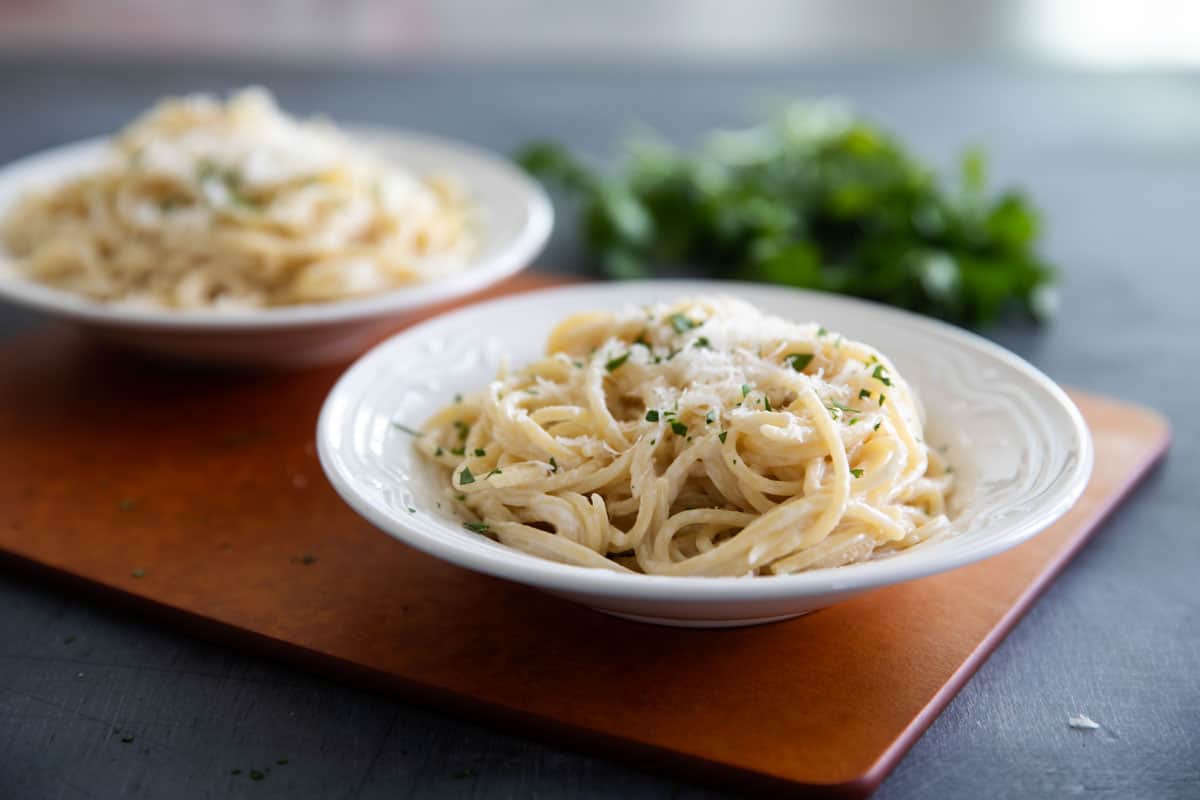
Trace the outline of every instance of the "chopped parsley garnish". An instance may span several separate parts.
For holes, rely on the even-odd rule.
[[[255,769],[251,769],[249,772],[249,776],[251,780],[256,781],[260,781],[264,779],[265,775],[262,771]]]
[[[711,424],[715,422],[716,416],[714,410],[709,410],[705,416],[705,420],[707,424]]]
[[[495,468],[486,475],[484,477],[485,480],[493,476],[494,475],[503,474],[501,468]]]
[[[462,420],[455,420],[452,425],[458,433],[458,436],[461,441],[465,441],[470,431],[470,426]]]
[[[872,429],[873,431],[877,431],[881,425],[881,421],[877,421],[873,427]]]
[[[489,524],[485,522],[464,522],[462,527],[474,533],[481,534],[489,530]]]
[[[866,389],[861,389],[857,396],[861,399],[869,399],[871,396],[871,392]]]
[[[687,425],[677,420],[671,422],[671,427],[674,433],[677,435],[683,436],[687,434],[688,430]]]
[[[698,348],[711,349],[711,345],[709,339],[706,337],[702,336],[697,338],[693,344],[693,348]]]
[[[631,354],[627,352],[622,355],[614,358],[613,358],[606,362],[605,367],[607,371],[611,373],[625,364]]]
[[[476,448],[474,451],[474,455],[477,457],[482,457],[486,456],[486,451],[481,448]]]
[[[723,444],[726,442],[727,436],[728,431],[723,431],[718,434],[719,441]]]
[[[832,401],[827,407],[845,412],[861,413],[860,410],[845,405],[837,401]]]
[[[583,362],[575,360],[576,361],[572,361],[573,366],[580,369],[584,366]]]
[[[459,475],[459,480],[461,485],[471,484],[475,482],[475,478],[468,467],[464,466]]]
[[[456,448],[451,448],[450,452],[453,455],[461,457],[465,455],[465,447],[458,447]]]
[[[855,417],[849,420],[848,420],[847,424],[852,426],[859,422],[861,418],[859,417]]]
[[[143,578],[146,574],[144,570],[139,568],[136,568],[131,571],[132,578]]]
[[[886,395],[882,393],[879,396],[879,406],[882,407],[886,401]]]
[[[455,499],[461,502],[466,500],[466,495],[461,493],[456,493],[455,495]]]
[[[768,396],[765,393],[763,396],[763,403],[765,411],[771,411],[773,410]]]
[[[655,422],[659,421],[659,411],[652,409],[646,412],[645,419],[646,421]]]
[[[872,377],[882,382],[886,386],[891,386],[891,381],[884,373],[884,368],[882,364],[877,364],[872,374]]]
[[[438,446],[435,451],[434,455],[436,456],[434,457],[439,457],[443,455],[445,451],[444,451],[442,447]]]
[[[410,513],[416,514],[417,510],[417,509],[413,507],[410,506],[405,509]]]
[[[454,404],[458,404],[462,403],[463,399],[463,395],[460,393],[456,393],[454,396]]]
[[[666,358],[668,361],[672,359],[682,351],[678,348],[672,348],[669,352]]]
[[[743,384],[741,387],[741,393],[743,398],[747,397],[752,390],[752,387],[748,384]]]
[[[132,743],[135,739],[134,735],[130,734],[126,734],[121,737],[120,741],[127,744]]]
[[[823,326],[819,327],[819,328],[817,333],[818,337],[825,337],[828,333],[827,329]]]
[[[793,353],[785,356],[785,359],[795,371],[802,372],[813,360],[815,354],[809,353]]]
[[[676,313],[669,316],[669,321],[673,328],[678,333],[683,333],[696,327],[698,327],[699,323],[694,322],[681,313]]]
[[[549,464],[551,468],[551,473],[558,473],[559,468],[554,457],[553,456],[549,458]]]
[[[863,474],[863,469],[850,469],[850,473],[852,474],[854,478],[861,478]]]

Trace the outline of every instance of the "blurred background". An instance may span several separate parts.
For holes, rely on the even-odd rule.
[[[1,0],[0,5],[0,48],[9,53],[266,57],[284,60],[402,60],[407,59],[502,60],[719,59],[734,61],[795,58],[924,56],[954,53],[1031,59],[1091,68],[1167,68],[1200,66],[1200,4],[1189,0],[911,0],[744,0],[617,0],[605,3],[504,0],[477,2],[470,0],[208,0]]]

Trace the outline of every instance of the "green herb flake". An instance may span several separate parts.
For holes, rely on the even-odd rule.
[[[718,438],[722,444],[726,443],[728,431],[723,431],[718,434]]]
[[[743,398],[747,397],[750,393],[752,391],[752,387],[748,384],[743,384],[741,387],[741,393]]]
[[[465,485],[475,483],[475,478],[468,467],[464,466],[459,475],[459,479],[460,485]]]
[[[461,457],[465,456],[465,447],[458,447],[456,448],[451,448],[450,452],[452,455]]]
[[[671,429],[676,435],[685,436],[688,431],[687,425],[680,421],[676,420],[671,422]]]
[[[683,333],[699,326],[699,323],[694,322],[681,313],[674,313],[668,319],[673,329],[678,333]]]
[[[454,396],[454,404],[461,404],[463,401],[463,395],[460,393],[456,393]]]
[[[880,381],[886,386],[892,386],[891,382],[884,372],[884,368],[882,364],[877,364],[872,374],[872,377]]]
[[[474,457],[486,457],[486,451],[481,448],[476,448],[474,451]]]
[[[707,337],[701,336],[696,339],[693,344],[693,348],[711,349],[711,345],[709,340]]]
[[[442,447],[438,446],[435,450],[434,457],[441,457],[445,452]]]
[[[763,401],[764,409],[769,412],[773,410],[768,396],[765,393],[763,396]]]
[[[606,362],[605,367],[608,372],[612,372],[624,365],[629,358],[630,353],[626,351],[623,355],[613,358]]]
[[[415,514],[417,511],[417,509],[413,507],[410,506],[405,508],[409,512],[407,513]]]
[[[462,420],[456,420],[452,423],[458,434],[460,441],[465,441],[467,438],[470,430],[470,426]]]
[[[463,527],[469,531],[479,534],[484,533],[490,529],[489,523],[483,522],[464,522]]]
[[[250,779],[254,781],[260,781],[264,779],[266,775],[262,771],[255,769],[251,769],[249,773]]]
[[[850,473],[852,474],[854,478],[861,478],[864,473],[862,469],[850,469]]]
[[[501,468],[495,468],[485,475],[484,478],[485,480],[488,479],[494,475],[498,475],[503,474]]]
[[[707,424],[713,424],[716,419],[716,415],[715,410],[709,410],[705,416],[705,420]]]
[[[818,328],[817,337],[825,337],[828,333],[827,329],[823,326]]]
[[[814,358],[814,354],[810,353],[793,353],[785,356],[785,359],[796,372],[801,372],[811,363]]]
[[[392,422],[393,427],[405,433],[415,437],[420,437],[424,435],[421,431],[412,428],[398,422]]]
[[[131,571],[131,577],[138,579],[145,577],[146,571],[140,568],[136,568]]]
[[[858,395],[858,399],[869,399],[871,396],[871,392],[866,389],[861,389]]]
[[[645,420],[651,422],[658,422],[660,417],[657,410],[652,409],[647,411],[645,416]]]
[[[876,431],[880,428],[881,422],[877,421],[871,430]]]
[[[879,396],[879,406],[881,407],[885,404],[886,400],[886,395],[882,393]]]
[[[133,734],[126,734],[120,737],[120,742],[127,744],[134,742],[135,738]]]

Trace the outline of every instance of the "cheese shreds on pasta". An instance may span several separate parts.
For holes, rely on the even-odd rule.
[[[796,324],[763,314],[741,300],[694,299],[619,312],[582,313],[566,319],[550,333],[546,356],[520,370],[500,376],[478,394],[459,399],[430,418],[415,446],[445,468],[450,490],[473,520],[466,527],[526,552],[570,564],[659,575],[694,576],[776,575],[848,564],[899,551],[948,531],[947,502],[953,479],[943,459],[923,442],[921,411],[910,388],[883,353],[813,324]]]
[[[103,301],[182,309],[217,307],[249,308],[323,302],[371,294],[463,270],[476,245],[469,204],[448,177],[419,177],[382,158],[323,120],[299,121],[281,112],[265,90],[247,88],[225,102],[203,95],[165,100],[113,138],[102,166],[45,192],[24,197],[3,222],[3,239],[23,272],[31,279]]]

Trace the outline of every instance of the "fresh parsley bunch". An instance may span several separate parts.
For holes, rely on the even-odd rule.
[[[608,275],[619,278],[699,272],[707,276],[769,282],[848,294],[875,300],[971,326],[989,324],[1010,306],[1022,307],[1033,319],[1044,319],[1053,309],[1055,271],[1036,255],[1039,216],[1021,193],[988,193],[984,157],[974,150],[963,156],[957,185],[948,187],[886,132],[836,105],[794,105],[769,123],[743,130],[713,133],[696,152],[685,152],[659,141],[631,143],[617,172],[608,176],[590,168],[555,143],[539,142],[526,146],[517,158],[531,173],[578,198],[586,246]]]

